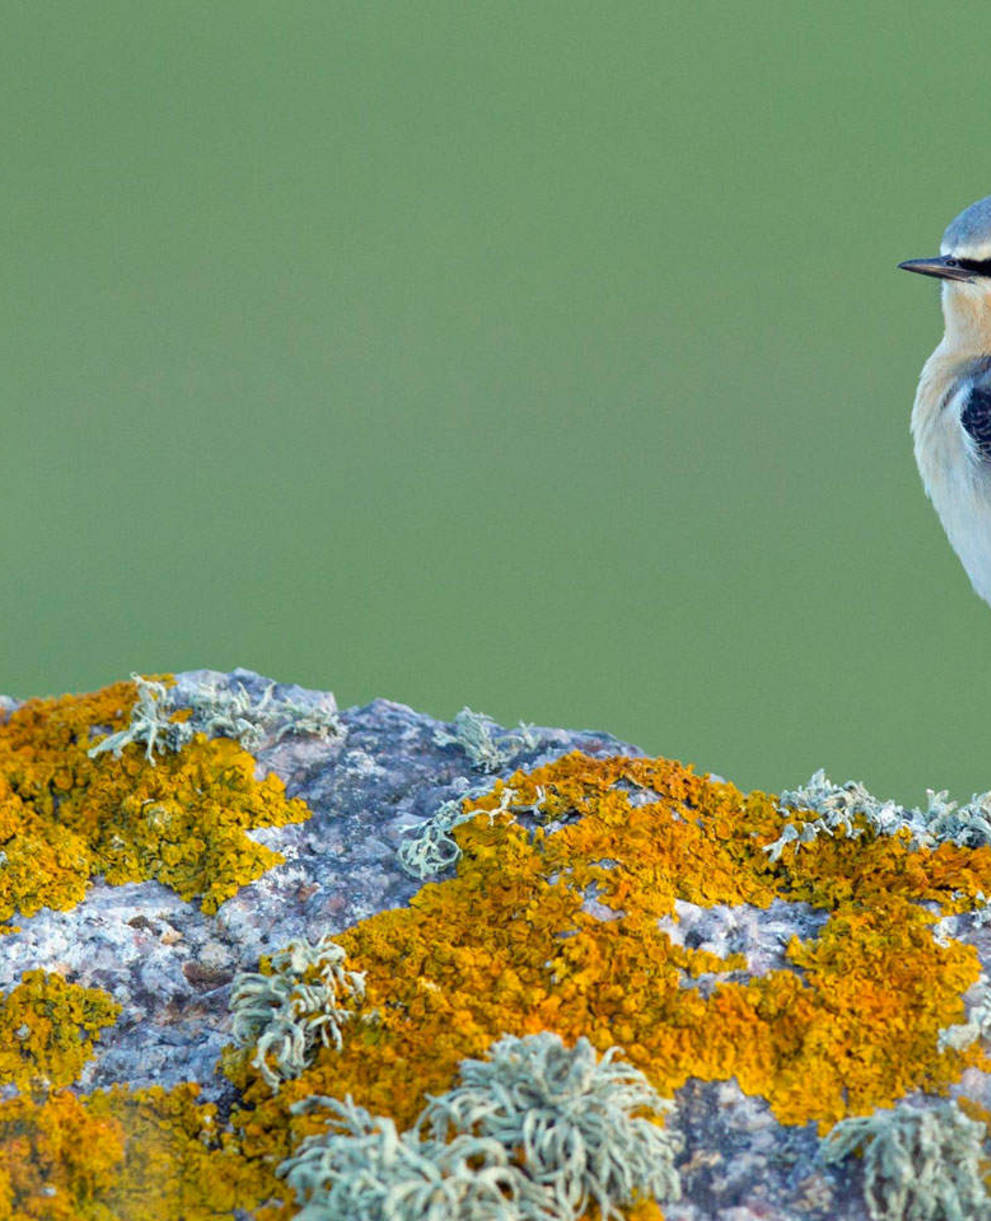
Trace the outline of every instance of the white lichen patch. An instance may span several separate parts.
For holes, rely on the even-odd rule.
[[[967,1016],[966,1022],[946,1028],[939,1033],[939,1046],[941,1050],[949,1047],[960,1051],[981,1039],[991,1038],[991,982],[983,972],[978,980],[968,990],[964,997]]]
[[[747,961],[747,975],[760,976],[775,970],[797,970],[784,952],[794,936],[806,941],[817,936],[828,919],[828,914],[805,903],[775,899],[765,911],[746,904],[734,905],[718,904],[707,907],[676,899],[674,915],[658,919],[658,927],[674,943],[693,950],[702,950],[724,958],[732,954],[743,954]]]
[[[602,902],[599,896],[604,893],[604,888],[596,883],[591,883],[584,888],[581,911],[600,921],[610,922],[623,918],[626,914],[625,909],[612,907]]]
[[[967,1117],[953,1101],[945,1101],[928,1110],[906,1105],[840,1121],[823,1140],[822,1153],[825,1162],[836,1163],[858,1151],[864,1155],[864,1195],[871,1221],[981,1221],[991,1217],[991,1206],[981,1172],[985,1126]]]
[[[632,809],[656,803],[663,800],[663,795],[652,789],[646,787],[624,777],[615,781],[611,787],[614,790],[627,793],[627,800]]]
[[[374,1118],[351,1102],[315,1096],[293,1106],[295,1112],[327,1109],[328,1133],[305,1138],[297,1152],[278,1167],[304,1207],[297,1216],[309,1221],[498,1221],[574,1221],[596,1205],[604,1221],[621,1217],[620,1209],[643,1197],[662,1201],[680,1198],[680,1182],[673,1163],[681,1142],[654,1121],[672,1105],[657,1094],[638,1070],[617,1059],[618,1049],[611,1048],[600,1059],[584,1037],[569,1050],[555,1034],[545,1032],[521,1038],[508,1035],[492,1046],[489,1059],[462,1061],[458,1085],[443,1095],[431,1098],[412,1128],[399,1134],[389,1118]]]
[[[328,934],[315,947],[296,939],[272,957],[273,974],[245,972],[235,977],[230,1004],[233,1017],[232,1033],[238,1047],[256,1046],[252,1063],[275,1092],[283,1080],[298,1076],[311,1061],[314,1050],[320,1044],[341,1049],[343,1041],[342,1027],[353,1018],[352,1005],[364,998],[364,973],[344,970],[344,950]]]

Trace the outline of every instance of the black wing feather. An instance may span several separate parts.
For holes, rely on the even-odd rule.
[[[965,431],[970,435],[981,458],[985,461],[991,462],[991,387],[978,384],[973,387],[961,414],[961,424]]]

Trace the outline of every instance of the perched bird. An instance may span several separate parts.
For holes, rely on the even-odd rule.
[[[923,482],[948,536],[979,596],[991,604],[991,195],[964,210],[946,227],[939,257],[914,259],[898,264],[903,269],[942,279],[943,338],[923,367],[911,417],[915,454]]]

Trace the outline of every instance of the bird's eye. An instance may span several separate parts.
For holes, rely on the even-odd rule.
[[[944,266],[948,267],[953,268],[960,266],[959,260],[955,258],[948,257],[944,259]]]

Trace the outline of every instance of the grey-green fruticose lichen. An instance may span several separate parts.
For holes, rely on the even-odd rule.
[[[462,1061],[458,1086],[428,1102],[412,1129],[399,1134],[390,1119],[373,1117],[352,1103],[317,1096],[294,1105],[295,1112],[323,1107],[328,1111],[328,1133],[305,1138],[296,1154],[278,1167],[303,1205],[300,1221],[574,1221],[595,1204],[606,1221],[639,1198],[679,1200],[680,1184],[673,1162],[681,1142],[651,1119],[672,1108],[631,1064],[617,1061],[618,1049],[610,1048],[600,1060],[585,1037],[568,1050],[557,1035],[546,1032],[524,1037],[506,1036],[492,1046],[489,1061]]]
[[[130,742],[146,742],[146,756],[154,764],[154,751],[177,751],[189,743],[197,732],[236,739],[246,750],[254,751],[267,742],[277,742],[289,734],[343,738],[345,730],[334,710],[313,707],[273,698],[275,684],[271,683],[259,700],[253,701],[242,683],[234,690],[206,682],[180,704],[175,702],[173,691],[164,684],[131,674],[138,691],[138,698],[126,728],[102,740],[88,751],[90,758],[109,750],[117,757]],[[192,714],[186,721],[177,722],[171,719],[179,709],[189,709]]]
[[[868,1116],[849,1118],[838,1123],[823,1141],[823,1157],[828,1162],[836,1162],[861,1149],[865,1165],[865,1198],[872,1221],[984,1221],[991,1216],[991,1206],[980,1171],[984,1125],[965,1116],[955,1103],[949,1100],[928,1111],[903,1105]]]
[[[434,735],[435,745],[454,745],[465,751],[475,769],[485,773],[494,773],[509,763],[522,751],[533,749],[538,745],[539,739],[533,732],[533,727],[521,722],[518,730],[502,730],[493,719],[484,714],[476,713],[466,706],[456,716],[453,723],[455,732],[436,731]]]
[[[443,1145],[427,1145],[410,1132],[399,1133],[390,1117],[374,1117],[352,1102],[316,1096],[292,1107],[297,1112],[322,1104],[329,1110],[328,1121],[338,1129],[335,1134],[304,1139],[299,1153],[280,1165],[278,1173],[285,1175],[301,1206],[295,1221],[518,1221],[522,1218],[553,1221],[559,1216],[550,1209],[545,1194],[510,1162],[508,1154],[497,1141],[462,1134]]]
[[[780,807],[784,813],[790,809],[816,811],[821,817],[798,825],[787,823],[779,839],[765,848],[772,860],[777,860],[787,843],[810,843],[822,834],[831,835],[838,831],[845,836],[857,837],[866,830],[878,835],[892,835],[906,831],[912,848],[935,847],[945,841],[972,848],[991,843],[991,792],[975,795],[961,807],[947,799],[947,791],[927,790],[927,809],[901,807],[893,801],[879,801],[860,782],[850,781],[841,786],[833,784],[820,768],[805,786],[781,794]]]
[[[342,1047],[342,1028],[353,1016],[349,1006],[364,997],[364,973],[344,970],[345,951],[326,934],[316,946],[296,940],[271,957],[274,974],[240,973],[234,981],[230,1004],[233,1016],[232,1033],[238,1047],[256,1046],[252,1062],[275,1093],[282,1081],[300,1075],[318,1045]]]
[[[422,881],[454,865],[461,857],[461,850],[451,833],[456,827],[479,816],[478,810],[463,811],[463,802],[487,792],[487,786],[470,789],[464,796],[443,803],[425,824],[417,828],[415,833],[401,843],[398,852],[399,864],[407,874]],[[506,785],[502,790],[499,806],[489,811],[490,820],[507,810],[537,812],[544,791],[538,787],[539,798],[536,805],[519,804],[514,801],[516,792]]]
[[[462,812],[462,798],[457,798],[443,803],[425,825],[417,829],[417,834],[406,839],[399,845],[398,856],[401,867],[412,877],[424,879],[454,865],[461,855],[461,851],[451,834],[454,828],[463,823],[477,817],[477,811]]]

